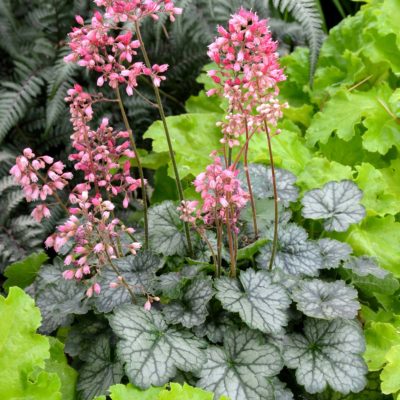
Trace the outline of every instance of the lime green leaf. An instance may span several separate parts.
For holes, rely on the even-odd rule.
[[[162,387],[151,387],[144,391],[134,387],[131,383],[125,386],[126,385],[118,384],[110,387],[110,396],[112,400],[159,400],[159,395],[163,389]]]
[[[217,96],[207,96],[206,91],[202,91],[196,96],[192,96],[186,101],[185,107],[188,113],[216,113],[223,114],[224,110],[221,107],[221,98]],[[222,114],[221,117],[222,120]]]
[[[182,386],[176,383],[170,383],[170,390],[164,390],[159,394],[158,400],[214,400],[214,396],[213,394],[204,390],[197,388],[192,387],[186,383]],[[227,396],[222,396],[219,400],[228,400]]]
[[[355,180],[358,186],[362,189],[364,194],[361,203],[366,207],[367,211],[370,215],[376,215],[383,216],[387,214],[395,215],[400,212],[400,185],[395,183],[400,182],[400,159],[393,161],[392,162],[390,168],[378,169],[368,163],[363,163],[359,166],[355,166],[358,174]]]
[[[237,255],[237,260],[252,260],[254,255],[259,252],[262,247],[267,244],[268,240],[263,238],[262,238],[249,245],[238,250]]]
[[[361,121],[361,117],[376,107],[376,91],[367,92],[351,93],[344,90],[338,92],[333,98],[326,103],[322,112],[318,112],[313,119],[306,136],[309,144],[314,145],[318,142],[326,143],[333,132],[336,132],[337,136],[344,140],[350,140],[355,134],[354,126]]]
[[[386,394],[397,393],[400,389],[400,345],[392,347],[386,355],[385,360],[386,358],[387,363],[383,370],[381,374],[381,378],[382,382],[381,386],[382,392]]]
[[[338,181],[346,179],[352,179],[353,175],[352,168],[324,158],[315,157],[309,161],[298,175],[297,184],[301,186],[305,189],[311,189],[318,188],[330,181]]]
[[[35,333],[40,324],[41,319],[39,310],[34,304],[33,300],[19,288],[11,287],[7,298],[0,297],[0,313],[2,317],[0,323],[0,398],[6,399],[57,400],[61,400],[60,387],[60,381],[56,374],[46,372],[39,369],[45,367],[45,360],[50,357],[48,338]]]
[[[393,325],[389,323],[377,322],[371,322],[365,331],[365,335],[367,346],[366,350],[364,354],[364,358],[368,365],[369,371],[377,371],[381,369],[386,362],[385,356],[392,347],[397,344],[400,345],[400,331]]]
[[[17,286],[21,288],[24,288],[30,285],[34,280],[42,264],[48,260],[47,256],[43,251],[38,253],[34,253],[30,255],[24,259],[16,262],[8,266],[5,270],[4,275],[8,278],[4,284],[4,288],[7,290],[12,286]]]
[[[46,371],[56,373],[59,378],[61,382],[61,386],[60,391],[62,395],[62,400],[74,400],[76,392],[77,373],[72,367],[68,365],[67,359],[64,353],[64,344],[55,338],[49,336],[50,344],[50,359],[46,360]]]
[[[400,277],[400,253],[399,249],[400,237],[400,223],[395,221],[393,216],[389,215],[383,218],[373,217],[366,218],[360,225],[350,227],[348,233],[343,236],[352,247],[357,255],[362,255],[366,254],[376,258],[380,266],[392,272],[396,277]]]
[[[177,116],[172,116],[167,118],[167,122],[172,142],[181,179],[190,174],[197,175],[210,163],[210,159],[209,154],[214,150],[220,147],[220,140],[222,136],[220,130],[215,124],[221,119],[221,114],[213,113],[206,113],[202,114],[184,114]],[[153,139],[153,150],[156,152],[164,152],[168,151],[168,147],[161,121],[157,121],[151,125],[145,134],[143,138]],[[172,164],[169,162],[168,174],[174,178],[174,173],[172,168]]]

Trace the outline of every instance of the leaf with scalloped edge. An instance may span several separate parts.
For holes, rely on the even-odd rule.
[[[195,387],[193,387],[185,383],[181,386],[180,384],[176,383],[170,383],[170,390],[163,390],[159,395],[158,400],[217,400],[219,397],[214,397],[213,393],[207,392],[202,389]],[[225,396],[223,396],[218,399],[221,400],[230,400]]]
[[[208,313],[207,306],[213,295],[212,281],[210,276],[193,280],[186,289],[181,299],[172,301],[163,307],[163,313],[167,322],[171,324],[181,324],[188,329],[199,325],[205,322]]]
[[[121,361],[113,355],[113,350],[111,346],[109,335],[104,334],[99,336],[93,341],[91,346],[84,353],[79,355],[84,362],[79,371],[77,390],[82,400],[92,400],[94,396],[105,394],[108,388],[112,385],[120,382],[124,374],[122,361]]]
[[[260,330],[266,333],[280,333],[283,327],[287,325],[288,319],[288,314],[287,310],[291,302],[286,290],[282,285],[272,282],[271,276],[265,271],[256,271],[249,269],[240,273],[239,280],[223,277],[217,280],[215,285],[217,291],[216,296],[221,302],[224,308],[231,312],[238,312],[242,320],[251,328]]]
[[[339,267],[340,263],[348,259],[352,253],[352,248],[346,243],[338,241],[333,239],[328,238],[324,238],[317,241],[317,243],[320,249],[323,261],[323,269],[331,269]]]
[[[186,254],[186,245],[183,221],[179,217],[176,204],[171,201],[166,201],[162,203],[154,206],[149,209],[148,215],[150,230],[150,236],[149,236],[151,248],[156,252],[167,256],[176,255],[180,255],[182,256]]]
[[[278,226],[278,247],[274,262],[274,267],[278,268],[291,275],[301,275],[316,276],[322,267],[323,263],[322,257],[318,245],[314,242],[308,239],[308,234],[303,228],[293,223]],[[260,268],[268,269],[272,248],[272,243],[269,243],[261,249],[260,254],[255,258]],[[272,239],[272,232],[269,232],[270,236],[269,239]]]
[[[329,386],[336,391],[345,394],[352,392],[359,392],[365,388],[367,368],[362,356],[365,349],[364,337],[361,327],[354,321],[338,319],[331,321],[307,319],[304,324],[304,334],[293,333],[285,338],[283,357],[287,368],[296,369],[296,378],[298,383],[304,386],[308,393],[320,393]]]
[[[392,347],[388,352],[385,357],[387,363],[384,367],[381,374],[381,381],[382,379],[381,388],[383,393],[386,394],[398,393],[400,390],[400,344]]]
[[[274,345],[267,342],[261,333],[246,328],[239,331],[228,329],[224,335],[224,347],[211,346],[206,349],[207,361],[197,373],[200,378],[197,384],[204,389],[212,391],[217,396],[227,395],[232,400],[266,400],[273,399],[273,387],[267,378],[276,376],[282,368],[283,364],[281,359],[280,350]]]
[[[259,199],[272,198],[273,196],[272,175],[271,168],[261,164],[249,164],[248,167],[253,194],[255,198]],[[295,202],[298,197],[299,191],[295,184],[297,177],[287,170],[277,168],[275,172],[276,176],[277,188],[279,200],[286,206],[289,206],[290,202]],[[241,181],[244,190],[248,191],[247,179],[243,169],[241,169],[238,177]]]
[[[121,275],[130,286],[133,293],[140,295],[144,292],[152,292],[152,286],[156,279],[155,273],[164,266],[164,261],[155,254],[149,251],[140,251],[136,256],[130,255],[126,257],[116,259],[112,262],[118,269]],[[118,282],[117,275],[111,266],[106,266],[102,268],[97,281],[101,286],[101,294],[94,296],[94,304],[99,312],[107,313],[112,311],[116,307],[122,304],[131,302],[131,298],[127,289],[122,285],[116,288],[110,288],[110,282]]]
[[[361,256],[359,257],[352,257],[343,264],[343,268],[349,269],[350,270],[357,275],[364,276],[371,275],[379,279],[384,279],[389,273],[389,272],[379,267],[373,257],[365,256]]]
[[[35,332],[40,324],[40,313],[32,298],[21,289],[17,287],[11,287],[7,298],[0,296],[0,312],[2,317],[0,321],[0,398],[4,399],[61,400],[60,387],[60,381],[56,374],[41,370],[45,367],[45,360],[50,358],[49,339]]]
[[[125,371],[132,384],[144,390],[152,385],[159,386],[164,384],[174,377],[178,369],[189,372],[199,369],[205,361],[202,349],[202,341],[188,331],[168,327],[160,312],[154,310],[146,311],[141,307],[129,304],[125,304],[115,310],[109,318],[110,324],[114,332],[120,339],[117,346],[120,359],[125,363]]]
[[[297,308],[309,317],[330,320],[337,318],[352,319],[356,317],[357,313],[360,308],[360,304],[357,300],[358,294],[355,289],[347,285],[343,281],[327,282],[315,279],[314,280],[302,281],[292,291],[292,298],[297,304]]]
[[[143,391],[135,387],[131,384],[124,385],[122,384],[117,384],[109,387],[109,397],[113,400],[158,400],[161,392],[165,388],[161,387],[151,387],[148,389]],[[105,396],[97,397],[92,400],[106,400]]]
[[[85,314],[88,310],[87,298],[85,293],[86,289],[82,284],[74,280],[66,280],[61,276],[65,268],[63,262],[60,258],[56,258],[52,266],[50,264],[42,266],[34,283],[35,287],[35,300],[41,311],[42,317],[42,323],[40,331],[46,333],[51,333],[60,326],[65,326],[72,322],[74,314]]]
[[[337,231],[342,232],[347,230],[351,224],[360,222],[365,216],[365,209],[360,203],[362,196],[362,192],[353,181],[346,180],[338,182],[328,182],[323,188],[311,190],[305,194],[302,200],[303,205],[302,214],[305,218],[316,219],[324,219],[324,228],[328,231]]]

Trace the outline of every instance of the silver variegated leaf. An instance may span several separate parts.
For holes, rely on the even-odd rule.
[[[297,288],[293,289],[292,294],[292,298],[297,304],[297,308],[309,317],[331,320],[336,318],[351,319],[355,318],[360,307],[360,305],[357,299],[358,295],[357,291],[353,288],[347,285],[342,281],[327,282],[317,279],[300,282]]]
[[[176,204],[171,201],[167,201],[149,208],[148,216],[150,229],[150,244],[152,249],[157,253],[168,256],[177,255],[185,255],[187,250],[186,247],[185,237],[183,221],[179,217]]]
[[[360,203],[363,193],[354,182],[348,180],[344,180],[339,182],[329,182],[320,189],[315,189],[310,191],[305,194],[302,200],[303,207],[302,214],[305,218],[316,219],[324,219],[324,229],[328,231],[334,231],[343,232],[347,230],[351,224],[360,222],[365,216],[365,209]]]
[[[132,255],[114,260],[113,263],[118,269],[121,274],[129,285],[133,293],[140,295],[144,292],[152,292],[152,285],[156,278],[155,273],[164,266],[164,261],[160,257],[149,251],[143,251],[134,256]],[[129,293],[125,286],[119,286],[116,288],[110,288],[110,282],[118,282],[117,275],[113,268],[108,265],[103,268],[97,281],[101,286],[102,289],[100,294],[94,297],[94,301],[96,308],[99,312],[107,313],[112,311],[115,307],[132,301]]]
[[[261,164],[250,164],[248,167],[253,194],[255,198],[259,199],[272,198],[273,196],[272,175],[271,168]],[[299,193],[298,189],[295,185],[297,177],[287,170],[277,169],[275,171],[278,195],[279,200],[284,206],[289,206],[290,202],[296,201]],[[244,190],[248,191],[248,186],[246,176],[243,170],[240,170],[239,179],[241,180]]]
[[[260,330],[266,333],[278,333],[282,331],[282,327],[286,326],[288,321],[287,310],[291,302],[286,290],[282,285],[273,282],[271,277],[267,272],[263,271],[256,272],[252,268],[240,273],[239,280],[225,277],[221,278],[216,281],[216,297],[221,301],[223,308],[231,312],[238,312],[242,320],[251,328]]]
[[[85,362],[79,370],[79,376],[77,385],[77,389],[80,399],[85,400],[91,400],[96,396],[105,394],[110,386],[114,384],[120,383],[124,374],[122,362],[112,356],[112,352],[110,344],[110,339],[108,335],[100,335],[93,343],[89,350],[80,356]]]
[[[224,395],[228,396],[231,400],[265,400],[274,399],[271,389],[271,385],[267,378],[275,376],[279,373],[283,366],[279,349],[273,345],[266,342],[262,335],[258,332],[245,329],[238,331],[228,329],[225,334],[223,347],[211,346],[206,350],[207,356],[207,361],[198,372],[200,379],[196,385],[215,393],[216,399]]]
[[[171,272],[160,275],[157,279],[157,290],[161,292],[165,296],[169,297],[171,299],[178,299],[182,293],[182,289],[188,281],[200,274],[198,266],[192,265],[194,266],[185,266],[179,271],[175,272]]]
[[[352,392],[360,392],[366,386],[366,379],[367,367],[363,359],[362,355],[365,350],[365,343],[362,330],[357,322],[340,319],[331,321],[307,319],[304,325],[304,335],[296,333],[288,336],[285,341],[284,352],[285,365],[289,368],[296,369],[296,378],[298,383],[304,386],[308,393],[321,393],[328,385],[335,391],[345,394]]]
[[[278,247],[273,266],[281,269],[288,274],[297,276],[301,275],[314,276],[318,275],[318,271],[322,268],[322,257],[318,246],[315,242],[308,240],[308,234],[303,228],[292,223],[279,226],[278,233]],[[260,253],[256,258],[259,267],[266,269],[268,267],[272,249],[272,243],[269,243],[261,249]]]
[[[233,323],[229,319],[222,316],[218,316],[214,318],[210,322],[206,322],[198,326],[194,327],[193,331],[197,336],[202,338],[205,337],[211,342],[215,344],[218,343],[222,343],[226,332],[228,328],[233,326]]]
[[[43,333],[49,334],[61,326],[66,326],[72,322],[74,314],[85,314],[88,310],[87,298],[85,294],[86,289],[83,285],[74,280],[66,280],[61,276],[64,269],[63,260],[56,258],[53,265],[46,265],[42,266],[34,283],[35,289],[35,297],[36,303],[40,309],[42,317],[42,324],[39,330]]]
[[[120,359],[125,363],[125,372],[132,383],[141,389],[145,389],[151,386],[162,386],[175,376],[178,369],[188,372],[198,370],[205,363],[205,357],[202,348],[202,341],[188,331],[168,327],[160,312],[154,310],[146,311],[141,307],[130,304],[125,304],[114,310],[114,314],[109,317],[111,327],[120,340],[117,346]]]
[[[360,257],[352,257],[347,261],[343,265],[344,268],[349,269],[355,274],[360,276],[364,276],[371,275],[379,279],[384,279],[389,273],[389,272],[379,267],[373,257],[366,256],[362,256]]]
[[[271,386],[271,390],[273,394],[272,400],[292,400],[294,399],[293,394],[286,386],[285,384],[281,382],[278,378],[274,377],[272,378],[268,378],[268,380]]]
[[[182,324],[184,327],[189,328],[200,325],[205,322],[208,313],[207,306],[213,295],[212,281],[210,277],[205,277],[203,278],[199,278],[194,280],[189,284],[180,300],[175,300],[164,306],[163,311],[164,316],[167,322],[171,324]]]
[[[347,244],[333,239],[325,238],[317,241],[319,247],[322,255],[323,267],[325,269],[331,269],[339,267],[340,263],[348,259],[352,253],[352,248]]]

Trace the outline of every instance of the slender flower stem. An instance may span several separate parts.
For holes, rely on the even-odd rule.
[[[117,275],[117,277],[121,277],[122,278],[121,281],[122,285],[127,289],[130,295],[132,302],[132,303],[136,304],[136,300],[135,295],[129,285],[121,274],[117,266],[113,263],[111,258],[107,252],[105,252],[107,258],[112,268]]]
[[[184,201],[184,195],[182,185],[180,179],[176,161],[169,131],[164,110],[160,94],[159,88],[153,83],[153,87],[159,112],[163,125],[168,145],[170,158],[172,163],[180,202]],[[143,39],[141,35],[139,22],[136,20],[135,25],[137,37],[140,43],[141,50],[143,55],[146,66],[150,69],[152,68],[145,46]],[[185,232],[189,253],[191,255],[193,255],[193,250],[190,235],[189,225],[185,221],[184,226]]]
[[[274,261],[277,249],[278,237],[278,197],[276,181],[275,168],[272,150],[271,138],[269,130],[266,119],[264,119],[264,126],[267,138],[269,155],[271,168],[273,189],[274,199],[274,231],[272,248],[270,261],[269,264],[269,269],[271,270],[273,266]]]
[[[249,135],[248,124],[247,118],[245,118],[245,128],[246,140],[244,154],[244,169],[246,177],[249,193],[252,212],[253,224],[255,236],[255,239],[257,239],[259,235],[257,223],[257,219],[256,210],[253,192],[251,182],[250,176],[248,168],[248,153],[250,137]]]
[[[228,239],[229,248],[230,256],[230,273],[231,277],[235,278],[236,276],[236,261],[233,241],[232,234],[230,219],[230,211],[228,208],[226,211],[227,225],[226,227]]]
[[[217,256],[216,256],[213,248],[205,233],[201,232],[201,230],[200,229],[196,227],[196,230],[201,238],[205,241],[212,255],[213,262],[217,272],[218,269],[217,264]]]
[[[136,160],[139,172],[139,175],[141,183],[142,195],[144,211],[143,213],[144,217],[144,231],[145,235],[144,248],[148,250],[149,236],[148,218],[147,197],[143,169],[141,163],[138,151],[136,145],[132,130],[129,123],[122,100],[119,88],[115,89],[118,101],[118,102],[123,119],[126,128],[129,134],[130,141]]]

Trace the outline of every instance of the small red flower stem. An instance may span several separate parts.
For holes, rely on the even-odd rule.
[[[226,210],[226,218],[227,232],[229,248],[231,265],[230,272],[231,277],[235,278],[236,276],[236,262],[234,246],[234,242],[232,236],[231,224],[230,219],[230,210],[228,207]]]
[[[122,100],[120,92],[118,86],[115,91],[117,96],[118,102],[123,119],[126,128],[129,134],[130,141],[135,157],[139,171],[139,175],[141,183],[142,194],[143,204],[144,228],[145,239],[144,242],[144,248],[148,250],[149,240],[148,212],[147,201],[147,194],[146,190],[143,170],[140,159],[131,127],[130,126]]]
[[[257,223],[256,209],[255,204],[251,181],[251,180],[248,168],[248,153],[250,137],[249,134],[247,117],[245,117],[245,128],[246,140],[244,154],[244,169],[246,177],[249,193],[252,212],[254,230],[255,234],[255,239],[257,239],[259,235]]]
[[[271,138],[269,129],[267,123],[266,119],[264,119],[264,126],[267,138],[268,147],[270,162],[272,177],[273,190],[274,198],[274,231],[272,247],[271,256],[269,263],[269,270],[271,270],[273,266],[274,261],[277,249],[278,235],[278,197],[276,181],[275,168],[272,150]]]
[[[180,179],[171,139],[162,102],[159,89],[156,85],[152,82],[153,89],[154,91],[159,112],[162,122],[167,141],[169,152],[170,157],[173,167],[180,202],[184,201],[184,195],[182,185]],[[144,60],[147,68],[151,69],[152,67],[145,46],[143,39],[141,35],[139,22],[135,20],[135,25],[137,37],[139,41]],[[189,255],[192,256],[193,254],[193,249],[191,241],[190,232],[189,227],[187,222],[185,222],[184,225],[185,234],[187,242]]]

